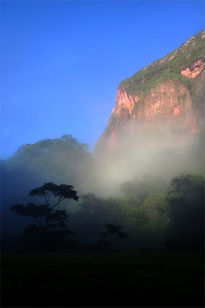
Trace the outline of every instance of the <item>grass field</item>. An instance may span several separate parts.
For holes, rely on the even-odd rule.
[[[184,254],[114,253],[112,254],[66,253],[60,254],[2,254],[2,306],[14,306],[23,307],[64,306],[68,307],[77,306],[102,306],[107,307],[111,306],[156,307],[203,307],[203,260],[202,256],[195,254]]]

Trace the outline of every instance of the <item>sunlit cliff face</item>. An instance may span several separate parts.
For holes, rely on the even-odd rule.
[[[145,174],[151,174],[160,175],[171,178],[181,173],[193,172],[202,170],[198,160],[202,160],[197,147],[202,147],[202,143],[196,141],[203,131],[205,110],[205,56],[204,52],[205,40],[205,30],[188,40],[177,49],[165,57],[150,64],[129,78],[121,82],[117,92],[115,104],[106,128],[98,142],[95,150],[100,186],[105,185],[108,189],[133,178]]]
[[[142,103],[141,104],[138,96],[132,96],[121,89],[118,89],[116,103],[112,113],[112,116],[116,119],[114,127],[108,136],[108,149],[112,149],[116,144],[117,140],[116,140],[120,130],[129,123],[132,122],[136,130],[140,125],[140,129],[146,128],[157,127],[163,132],[165,132],[171,129],[174,131],[197,133],[199,129],[195,115],[192,106],[192,100],[189,92],[182,84],[172,81],[168,81],[160,84],[151,90]]]
[[[182,75],[188,78],[192,78],[191,79],[195,78],[201,73],[205,66],[205,64],[201,59],[193,63],[183,70],[181,72]]]
[[[135,104],[139,101],[139,97],[128,94],[124,91],[120,89],[118,89],[117,92],[116,103],[113,109],[112,113],[116,114],[120,114],[120,113],[123,109],[127,110],[128,114],[131,115]]]
[[[104,133],[97,146],[101,143],[101,139],[107,139],[105,147],[111,151],[118,143],[118,137],[123,128],[131,124],[136,131],[156,127],[163,132],[170,132],[170,129],[179,135],[184,133],[189,134],[194,134],[198,133],[203,125],[203,117],[205,97],[204,85],[205,79],[205,51],[205,31],[202,31],[189,39],[178,48],[164,57],[151,63],[130,77],[121,82],[117,91],[116,100],[113,110]]]

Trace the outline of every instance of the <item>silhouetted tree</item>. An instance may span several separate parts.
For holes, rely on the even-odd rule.
[[[66,183],[70,183],[71,179],[73,185],[77,191],[85,192],[89,186],[89,179],[91,179],[92,163],[91,153],[88,150],[88,146],[81,143],[70,135],[65,135],[60,138],[41,140],[33,144],[27,144],[22,146],[10,157],[0,162],[1,188],[1,208],[2,224],[1,235],[7,243],[9,248],[10,238],[14,237],[21,232],[28,223],[27,217],[14,215],[16,214],[10,211],[10,206],[17,203],[22,203],[21,200],[23,200],[25,195],[33,188],[41,186],[44,182],[52,182],[57,184]]]
[[[122,226],[121,225],[117,225],[106,223],[108,224],[105,224],[106,231],[102,233],[102,237],[106,237],[112,235],[117,235],[118,237],[123,238],[128,237],[128,234],[125,233],[120,230],[122,230]]]
[[[23,243],[30,249],[38,249],[42,250],[55,249],[61,248],[64,243],[67,236],[73,232],[68,229],[67,225],[68,215],[65,210],[60,210],[55,208],[65,199],[74,199],[76,202],[78,199],[77,192],[73,190],[73,186],[64,184],[58,185],[51,183],[46,183],[40,187],[30,191],[29,196],[39,196],[44,198],[44,203],[39,205],[33,203],[29,203],[25,205],[21,204],[13,205],[10,209],[16,213],[21,216],[26,216],[35,219],[35,224],[32,224],[25,228],[23,233],[20,235],[19,242]]]

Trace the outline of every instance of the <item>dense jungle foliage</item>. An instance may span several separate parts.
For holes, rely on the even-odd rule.
[[[63,136],[62,138],[50,140],[44,140],[32,145],[27,145],[20,148],[13,157],[1,162],[2,182],[2,212],[3,216],[2,225],[2,250],[57,251],[106,251],[203,251],[203,217],[204,195],[204,176],[196,174],[187,174],[176,176],[168,186],[161,177],[147,175],[143,178],[137,178],[121,184],[118,191],[108,196],[100,196],[88,191],[89,183],[93,182],[92,160],[91,156],[84,145],[80,144],[70,136]],[[78,202],[71,197],[61,199],[54,211],[50,209],[51,203],[42,202],[36,194],[28,195],[29,191],[39,191],[35,189],[47,181],[51,184],[50,194],[55,187],[62,187],[58,184],[73,185],[79,196]],[[59,230],[57,240],[51,240],[52,236],[45,232],[42,245],[42,230],[46,230],[42,223],[42,219],[52,214],[54,218],[49,225],[57,232],[57,226],[65,227],[64,231]],[[41,229],[36,221],[36,218],[41,220]],[[22,204],[27,203],[27,208]]]

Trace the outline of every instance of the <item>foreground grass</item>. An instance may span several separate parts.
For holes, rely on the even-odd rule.
[[[202,256],[195,254],[137,254],[119,253],[113,254],[64,253],[60,254],[2,254],[2,306],[16,306],[20,307],[27,306],[58,306],[129,306],[142,307],[203,307],[203,260]]]

